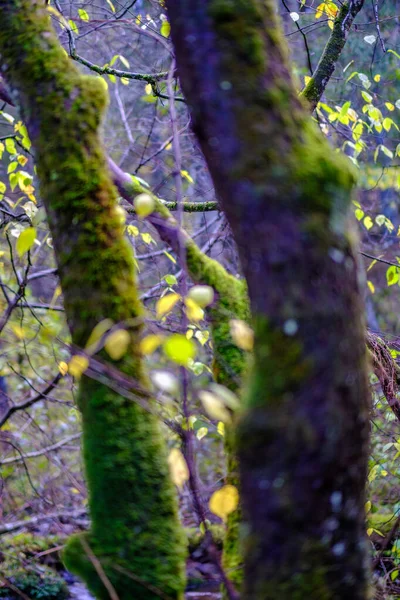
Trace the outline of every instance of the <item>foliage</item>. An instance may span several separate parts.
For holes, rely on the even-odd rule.
[[[135,265],[146,313],[141,345],[156,398],[156,414],[170,425],[162,429],[171,453],[178,449],[186,461],[177,427],[191,432],[207,520],[224,526],[220,518],[212,513],[208,501],[226,482],[226,430],[235,412],[211,390],[212,372],[229,389],[241,387],[240,373],[252,348],[252,332],[242,330],[248,316],[242,288],[232,303],[220,303],[221,293],[232,299],[241,275],[237,254],[221,214],[206,207],[216,199],[204,161],[187,126],[189,117],[178,85],[174,86],[182,163],[177,169],[166,72],[170,67],[170,27],[163,4],[138,1],[135,5],[107,2],[106,10],[91,3],[50,3],[49,13],[63,46],[84,73],[94,73],[108,90],[111,102],[104,126],[104,142],[107,150],[126,172],[134,173],[138,184],[169,203],[184,201],[197,206],[196,211],[177,217],[203,253],[217,260],[212,287],[216,296],[212,304],[202,307],[184,274],[187,270],[195,283],[200,254],[194,249],[185,262],[180,251],[163,242],[148,220],[153,204],[147,197],[137,200],[138,216],[129,212],[121,201],[121,212],[115,214],[135,255]],[[27,130],[15,108],[9,105],[0,110],[0,217],[1,336],[0,375],[6,379],[8,394],[16,403],[34,396],[59,374],[63,374],[56,386],[24,411],[16,411],[3,426],[0,460],[4,485],[2,500],[6,523],[48,513],[61,506],[60,516],[41,525],[57,533],[78,509],[86,509],[87,499],[80,458],[81,417],[76,407],[77,381],[105,348],[97,367],[102,379],[113,380],[101,364],[109,358],[116,360],[126,352],[126,331],[116,319],[95,335],[94,349],[86,348],[88,358],[75,353],[64,319],[64,303],[52,249],[57,242],[49,232]],[[353,27],[314,115],[320,129],[357,168],[358,190],[353,206],[366,259],[368,285],[369,327],[382,330],[396,360],[398,352],[398,296],[400,257],[398,250],[399,214],[399,58],[393,43],[394,9],[388,2],[379,6],[380,31],[387,51],[383,52],[372,7],[366,5],[356,19],[357,31]],[[399,480],[397,448],[397,423],[382,396],[378,381],[371,375],[371,386],[375,391],[368,490],[369,512],[367,529],[383,530],[375,515],[397,516]],[[295,1],[287,3],[290,10],[282,9],[300,89],[309,82],[308,57],[300,29],[306,33],[314,68],[331,33],[340,2],[323,2],[311,9]],[[190,484],[186,477],[179,489],[182,522],[198,526],[198,518],[188,498]],[[386,551],[383,565],[397,567],[397,547],[394,541]],[[211,412],[207,411],[204,393],[212,394]],[[370,536],[379,553],[379,535],[374,531]],[[224,288],[226,271],[233,276]],[[123,393],[129,394],[129,388],[119,381]],[[0,416],[6,405],[0,395]],[[107,26],[94,26],[102,19]]]

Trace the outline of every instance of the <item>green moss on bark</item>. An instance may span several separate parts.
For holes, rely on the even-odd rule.
[[[0,3],[0,50],[3,71],[21,108],[35,150],[42,197],[48,214],[64,297],[67,317],[74,345],[83,347],[96,324],[107,317],[126,327],[132,336],[129,353],[114,364],[147,391],[147,383],[138,349],[141,326],[141,308],[136,291],[132,257],[116,211],[116,194],[108,173],[98,132],[107,102],[106,92],[100,79],[82,76],[69,61],[51,29],[43,3],[30,0],[16,0]],[[90,548],[121,600],[136,597],[151,599],[160,597],[160,592],[171,598],[181,598],[183,593],[185,545],[177,517],[177,507],[157,419],[135,403],[127,400],[104,385],[83,377],[80,387],[79,404],[83,418],[83,444],[92,526],[84,544],[75,536],[67,545],[64,555],[67,566],[83,578],[98,598],[109,599],[109,594],[86,550]]]

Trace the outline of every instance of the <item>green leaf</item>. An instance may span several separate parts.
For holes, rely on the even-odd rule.
[[[167,38],[170,34],[170,28],[171,30],[170,23],[166,20],[164,20],[161,26],[160,31],[161,35]]]
[[[364,219],[363,223],[367,230],[371,229],[373,226],[373,222],[370,216],[366,216]]]
[[[16,249],[19,256],[21,256],[30,250],[34,243],[36,238],[36,228],[30,227],[21,232],[16,243]]]
[[[82,9],[78,9],[78,14],[81,20],[85,21],[89,21],[89,16],[86,10]]]
[[[5,146],[8,153],[12,155],[17,153],[17,152],[14,139],[10,138],[7,138],[5,141]]]
[[[168,274],[164,276],[164,279],[168,285],[172,286],[177,284],[177,278],[172,274]]]
[[[69,19],[68,22],[70,28],[72,32],[74,32],[76,34],[80,33],[79,32],[78,28],[75,22],[71,19]]]
[[[399,271],[398,267],[394,266],[391,266],[387,269],[386,274],[386,278],[388,286],[395,285],[399,280]]]
[[[194,358],[196,354],[196,347],[193,341],[187,339],[184,335],[178,334],[172,334],[165,342],[163,346],[164,351],[168,358],[169,358],[179,365],[183,366],[187,365],[189,360]]]
[[[363,90],[361,90],[361,94],[363,99],[368,103],[372,103],[373,97],[367,92]]]
[[[386,131],[390,131],[391,127],[393,123],[392,119],[386,117],[383,122],[383,127]]]

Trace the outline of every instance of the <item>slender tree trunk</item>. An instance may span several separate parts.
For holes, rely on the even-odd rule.
[[[49,219],[73,344],[84,348],[94,327],[104,319],[111,319],[130,333],[130,349],[115,365],[136,380],[138,387],[147,393],[147,382],[138,350],[142,313],[135,286],[131,252],[124,238],[119,216],[116,210],[116,194],[108,174],[98,131],[106,105],[106,95],[101,79],[81,76],[62,50],[52,29],[42,0],[0,0],[0,43],[1,69],[13,92],[13,98],[20,107],[35,150],[41,193]],[[80,387],[79,405],[82,412],[84,453],[92,527],[88,535],[71,538],[64,555],[67,566],[84,579],[98,598],[141,599],[182,598],[184,585],[184,546],[177,515],[175,494],[169,478],[164,446],[156,417],[103,385],[83,376]]]
[[[341,598],[364,600],[368,595],[368,564],[364,528],[364,490],[368,450],[368,418],[369,396],[366,374],[366,353],[357,267],[353,245],[354,236],[348,218],[353,176],[347,159],[335,154],[314,126],[292,80],[285,46],[272,0],[167,0],[181,83],[192,112],[193,125],[236,240],[249,292],[255,337],[254,360],[244,400],[245,406],[238,432],[238,440],[244,516],[245,598],[326,600]]]

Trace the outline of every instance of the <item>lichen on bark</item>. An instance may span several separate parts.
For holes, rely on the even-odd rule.
[[[0,5],[0,44],[1,68],[20,108],[34,148],[42,198],[48,215],[64,297],[66,313],[74,346],[84,347],[95,325],[107,317],[129,330],[131,340],[129,352],[114,364],[148,393],[148,385],[138,348],[142,316],[134,278],[133,260],[116,209],[116,194],[107,169],[99,134],[99,129],[107,102],[105,87],[99,79],[82,76],[68,59],[57,40],[42,2],[31,0],[1,0]],[[64,555],[67,566],[84,579],[97,598],[110,598],[104,580],[111,584],[120,600],[136,597],[150,600],[163,595],[177,599],[183,596],[185,544],[177,516],[176,498],[168,473],[164,444],[156,417],[104,385],[84,376],[80,384],[79,403],[83,420],[83,445],[92,529],[82,538],[74,536],[67,545]],[[98,563],[106,576],[99,576]]]

